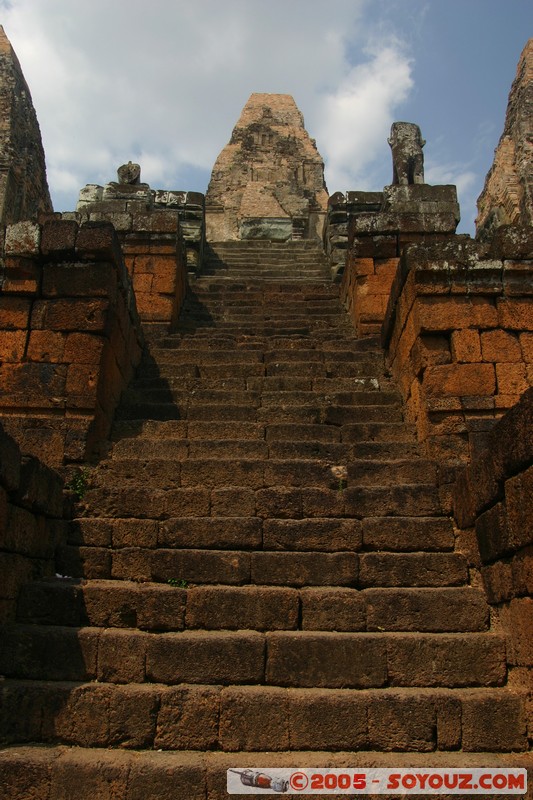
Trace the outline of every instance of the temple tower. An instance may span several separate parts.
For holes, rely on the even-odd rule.
[[[9,224],[22,220],[35,218],[39,212],[53,211],[46,176],[45,159],[39,126],[29,90],[16,55],[2,27],[0,25],[0,223]]]
[[[328,196],[324,180],[324,165],[315,143],[305,130],[303,117],[291,95],[254,93],[250,96],[233,131],[230,142],[223,148],[215,163],[207,193],[206,223],[208,240],[213,241],[248,239],[268,239],[282,241],[293,239],[321,239]]]

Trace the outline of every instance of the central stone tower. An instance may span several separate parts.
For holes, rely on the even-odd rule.
[[[265,239],[283,241],[294,239],[321,239],[328,197],[324,179],[324,165],[315,143],[305,130],[303,117],[291,95],[254,93],[250,96],[233,131],[230,141],[216,159],[206,197],[206,228],[208,241],[221,241],[245,239]]]

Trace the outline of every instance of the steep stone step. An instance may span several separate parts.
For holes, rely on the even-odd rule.
[[[3,706],[14,710],[31,704],[33,713],[27,717],[17,714],[13,727],[0,726],[0,735],[7,744],[32,741],[86,747],[152,748],[171,751],[216,749],[223,752],[269,748],[274,756],[281,750],[324,749],[379,747],[388,752],[400,753],[411,748],[414,735],[419,751],[426,753],[463,744],[463,759],[475,745],[498,751],[504,742],[508,749],[527,750],[524,732],[524,693],[498,693],[492,689],[447,689],[417,690],[401,688],[376,690],[267,688],[263,687],[218,687],[189,684],[173,687],[162,684],[119,686],[92,683],[39,681],[29,686],[26,681],[6,681],[2,689]],[[489,725],[474,733],[473,726],[475,715],[490,719],[492,709],[508,721],[508,728],[499,740]],[[253,720],[260,712],[262,719],[261,733],[254,731]],[[313,723],[313,707],[320,712]],[[264,712],[270,704],[269,718]]]
[[[130,518],[103,517],[75,519],[69,526],[69,544],[82,548],[154,548],[159,547],[209,549],[229,549],[256,550],[264,547],[269,550],[319,550],[324,551],[363,550],[369,555],[376,551],[383,557],[390,553],[452,552],[454,545],[453,529],[449,518],[374,517],[361,520],[350,518],[321,517],[319,513],[310,518],[267,518],[255,517],[255,504],[245,510],[253,516],[187,516],[158,520]],[[238,494],[235,489],[217,491],[211,495],[212,502],[219,500],[218,510],[224,510],[223,501],[224,495],[232,504]],[[290,491],[279,492],[280,501],[292,499]],[[317,491],[317,506],[327,498],[322,491]],[[269,490],[258,495],[271,495],[274,502],[277,492]],[[242,490],[249,501],[253,493]]]
[[[412,724],[400,725],[391,732],[391,717],[383,704],[381,715],[372,721],[369,734],[359,736],[355,720],[364,718],[358,706],[342,715],[343,725],[338,724],[339,715],[332,702],[327,714],[304,716],[300,737],[289,726],[284,704],[278,704],[277,724],[268,727],[255,725],[256,734],[269,743],[274,737],[273,730],[278,729],[278,749],[269,745],[264,752],[243,750],[248,734],[240,748],[233,744],[230,752],[210,752],[205,739],[195,739],[188,714],[181,725],[174,723],[175,737],[186,748],[184,752],[159,752],[170,745],[166,739],[158,739],[157,751],[130,752],[102,749],[87,750],[79,747],[52,746],[46,747],[24,746],[9,747],[0,752],[0,774],[5,792],[3,800],[21,800],[24,796],[39,799],[67,796],[75,785],[77,800],[114,800],[118,797],[130,800],[147,800],[156,785],[159,797],[182,798],[189,800],[227,800],[227,770],[243,764],[252,764],[260,770],[279,767],[295,771],[295,753],[287,752],[290,736],[295,748],[300,748],[296,761],[299,768],[330,767],[384,767],[397,770],[403,767],[428,767],[529,768],[530,780],[533,773],[530,753],[496,752],[498,734],[502,728],[502,741],[509,751],[525,748],[516,745],[524,740],[517,727],[507,728],[484,725],[482,731],[476,731],[475,718],[492,719],[489,697],[473,698],[463,702],[463,723],[457,723],[446,736],[445,717],[441,716],[440,739],[448,748],[453,737],[463,744],[463,752],[428,752],[430,742],[436,741],[428,721],[439,719],[438,712],[426,718],[426,728],[416,734],[416,717],[411,717]],[[371,751],[372,747],[396,751],[402,741],[407,742],[410,734],[421,753]],[[317,751],[313,740],[319,733],[328,730],[331,746]],[[501,713],[500,718],[514,717],[512,704],[502,702],[493,708]],[[110,729],[116,732],[114,740],[123,743],[119,728],[126,714],[123,710]],[[134,731],[125,719],[124,731]],[[153,720],[148,728],[153,737]],[[73,730],[66,722],[63,730]],[[301,793],[305,800],[314,796]],[[381,717],[381,726],[373,732]],[[397,702],[389,706],[396,711]],[[242,721],[251,719],[241,714]],[[96,721],[93,717],[91,733]]]
[[[485,632],[449,634],[401,633],[367,633],[220,631],[187,631],[159,634],[115,628],[104,629],[13,625],[2,630],[5,648],[0,654],[0,671],[7,677],[40,680],[78,681],[95,680],[106,683],[132,683],[261,684],[304,688],[465,687],[502,685],[506,676],[505,643],[503,636]]]
[[[81,584],[63,580],[47,580],[27,585],[21,594],[18,605],[18,621],[24,624],[118,628],[135,628],[148,631],[179,631],[185,629],[224,630],[267,630],[384,631],[448,632],[485,631],[488,627],[488,610],[483,592],[472,588],[342,589],[337,587],[293,588],[265,586],[246,586],[234,587],[223,585],[183,587],[170,585],[107,580],[93,580]]]
[[[187,443],[170,441],[168,448],[158,444],[140,450],[137,458],[128,458],[124,450],[129,443],[124,444],[121,452],[114,458],[104,462],[94,476],[92,485],[113,488],[119,476],[133,485],[142,485],[149,476],[150,468],[154,468],[153,484],[158,476],[165,481],[171,474],[177,487],[215,487],[234,486],[249,487],[257,490],[275,485],[317,487],[353,491],[358,487],[372,486],[373,490],[385,490],[389,485],[393,490],[401,486],[406,490],[420,487],[425,491],[436,479],[436,468],[433,462],[425,461],[415,462],[399,460],[382,462],[362,459],[356,465],[348,464],[348,480],[337,472],[337,467],[345,463],[350,453],[349,447],[341,443],[322,444],[288,443],[262,447],[257,457],[238,457],[236,447],[230,443],[224,449],[236,451],[225,455],[222,446],[217,454],[208,453],[207,457],[195,457],[189,451]],[[281,451],[281,457],[276,457],[276,451]],[[161,459],[156,455],[160,447]]]
[[[151,633],[113,628],[74,628],[28,625],[13,625],[2,630],[5,649],[0,655],[1,672],[7,677],[40,680],[96,680],[106,683],[151,683],[262,684],[306,688],[378,688],[387,686],[404,687],[450,687],[495,686],[503,684],[506,673],[504,637],[489,633],[430,634],[414,633],[338,633],[301,631],[260,633],[256,631],[184,631],[177,633]]]

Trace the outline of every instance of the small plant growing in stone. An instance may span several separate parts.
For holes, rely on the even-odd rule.
[[[338,466],[332,466],[331,471],[334,477],[338,479],[338,491],[341,492],[347,488],[347,468],[343,464]]]
[[[175,588],[180,588],[187,589],[189,585],[187,580],[183,579],[170,578],[167,582],[169,585]]]
[[[73,492],[80,501],[84,496],[88,487],[89,470],[79,468],[72,477],[70,481],[66,484],[66,488]]]

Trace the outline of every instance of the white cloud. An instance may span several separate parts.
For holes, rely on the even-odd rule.
[[[255,91],[292,93],[309,124],[320,118],[324,93],[350,92],[361,79],[368,90],[355,96],[361,110],[365,101],[375,103],[368,66],[352,70],[347,49],[363,35],[362,14],[369,0],[332,0],[326,14],[321,0],[272,0],[267,4],[253,0],[201,0],[192,4],[189,0],[154,0],[149,6],[142,0],[92,0],[91,4],[66,0],[14,0],[4,15],[4,25],[23,66],[41,125],[52,193],[71,208],[76,202],[71,187],[114,179],[117,166],[130,158],[141,163],[143,180],[159,186],[205,190],[212,164],[226,142],[248,96]],[[384,91],[389,50],[374,59],[381,76],[373,85],[378,92]],[[205,178],[202,186],[181,186],[183,179],[194,170]],[[351,158],[351,148],[345,149],[345,157]]]
[[[330,192],[343,191],[349,188],[366,188],[365,173],[385,144],[396,109],[406,98],[413,85],[411,70],[411,59],[405,55],[399,43],[392,40],[374,47],[367,62],[352,68],[343,79],[336,90],[323,98],[321,112],[323,121],[319,130],[320,138],[323,143],[323,154],[327,162],[326,179]]]

